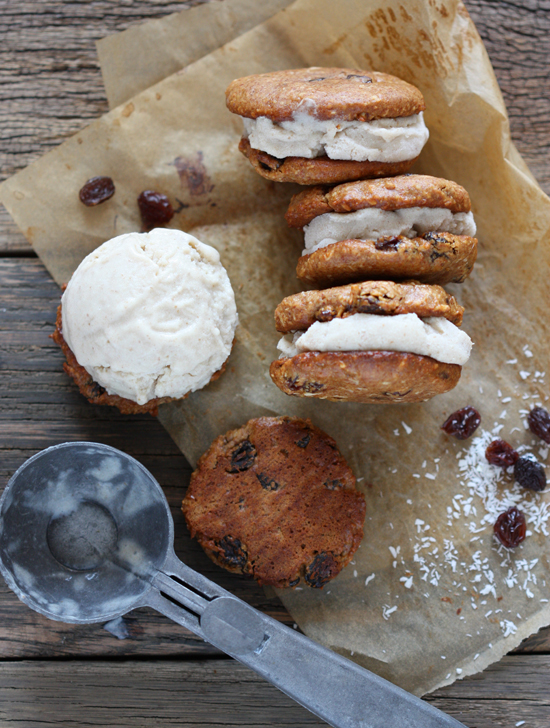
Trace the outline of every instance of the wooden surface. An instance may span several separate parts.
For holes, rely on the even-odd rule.
[[[137,610],[129,620],[130,638],[119,641],[99,625],[73,626],[51,622],[24,607],[2,583],[0,587],[0,725],[133,726],[281,726],[322,725],[318,720],[248,671],[151,610]],[[109,409],[88,405],[61,371],[62,355],[50,339],[60,292],[2,207],[0,213],[0,362],[2,377],[0,416],[0,488],[29,455],[60,441],[86,439],[113,445],[137,457],[164,486],[175,520],[176,550],[191,565],[248,602],[291,624],[292,620],[275,597],[269,597],[251,582],[218,570],[189,539],[178,508],[191,472],[186,462],[159,423],[149,417],[125,417]],[[12,175],[107,110],[93,41],[146,19],[183,9],[186,4],[161,0],[77,0],[62,2],[43,0],[0,0],[0,180]],[[467,5],[488,49],[509,110],[514,141],[545,191],[550,193],[550,7],[546,1],[527,0],[513,4],[505,1],[467,0]],[[543,629],[516,652],[480,675],[459,682],[427,698],[472,728],[523,725],[527,728],[549,728],[550,635]]]

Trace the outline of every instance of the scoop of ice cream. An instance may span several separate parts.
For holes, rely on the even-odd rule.
[[[383,237],[402,235],[411,238],[419,236],[427,232],[446,232],[458,235],[475,236],[476,227],[472,212],[462,212],[454,213],[446,208],[411,207],[395,210],[386,210],[375,208],[366,208],[347,213],[325,213],[313,219],[304,229],[305,255],[335,242],[354,239],[365,240],[377,240]]]
[[[321,120],[303,111],[295,114],[293,120],[275,123],[265,116],[254,119],[242,117],[246,133],[253,148],[261,150],[278,158],[293,157],[314,158],[326,154],[330,159],[361,161],[397,162],[413,159],[418,156],[429,136],[428,130],[423,120],[423,112],[407,117],[385,118],[368,121]]]
[[[284,356],[290,357],[305,351],[394,351],[407,352],[431,357],[441,362],[462,365],[466,363],[470,355],[472,343],[468,335],[446,319],[441,317],[420,318],[415,314],[402,314],[391,316],[357,313],[344,318],[335,318],[327,322],[315,322],[304,332],[297,333],[292,337],[287,335],[279,341],[278,348]]]
[[[217,250],[178,230],[158,228],[148,233],[129,233],[109,240],[85,258],[74,273],[62,298],[63,336],[78,361],[109,394],[117,394],[141,404],[158,397],[179,398],[206,385],[214,373],[220,369],[230,353],[237,323],[237,313],[232,287]]]

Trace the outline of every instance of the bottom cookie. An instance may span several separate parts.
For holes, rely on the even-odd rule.
[[[117,408],[122,414],[143,414],[148,413],[154,416],[158,416],[158,406],[175,400],[171,397],[155,398],[141,405],[131,400],[115,394],[109,394],[106,389],[96,382],[86,369],[79,363],[74,354],[64,339],[62,331],[62,308],[60,304],[57,311],[56,328],[51,337],[60,347],[65,355],[66,361],[63,365],[64,372],[74,380],[80,392],[91,404],[113,406]],[[225,370],[225,362],[221,369],[215,372],[210,381],[215,381]]]
[[[351,401],[365,403],[408,403],[421,402],[451,390],[456,386],[460,378],[462,367],[457,364],[442,363],[430,357],[408,353],[388,351],[347,351],[343,352],[304,352],[289,358],[276,359],[270,366],[270,375],[275,384],[288,395],[326,399],[336,401]]]
[[[380,278],[392,280],[413,279],[422,283],[442,285],[451,282],[462,283],[471,272],[477,255],[477,238],[446,233],[427,233],[420,237],[410,239],[402,235],[377,241],[367,240],[347,240],[333,243],[302,256],[297,263],[297,276],[303,283],[321,287],[333,286],[353,282]]]
[[[324,156],[309,159],[301,157],[287,157],[283,159],[279,159],[265,152],[252,148],[248,139],[244,136],[239,143],[239,149],[247,158],[257,172],[266,179],[281,182],[291,182],[303,185],[327,184],[372,177],[386,177],[406,173],[417,159],[413,159],[397,162],[390,162],[337,160]]]

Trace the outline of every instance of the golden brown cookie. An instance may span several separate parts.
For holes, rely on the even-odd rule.
[[[336,401],[352,401],[366,403],[402,403],[421,402],[448,391],[455,387],[460,378],[461,365],[438,362],[430,357],[408,353],[379,351],[355,351],[351,352],[304,352],[293,357],[275,360],[270,367],[270,375],[277,386],[286,394],[304,397],[311,397]]]
[[[423,96],[417,88],[394,76],[383,73],[357,69],[312,67],[253,75],[234,80],[226,90],[226,101],[228,109],[235,114],[253,119],[264,116],[277,123],[292,119],[294,114],[306,101],[314,104],[316,118],[325,120],[334,119],[367,121],[375,119],[410,116],[426,109]]]
[[[464,309],[443,288],[414,282],[368,281],[329,289],[305,291],[285,298],[274,311],[277,330],[285,334],[277,346],[283,355],[269,366],[271,378],[282,391],[289,395],[369,403],[421,402],[451,389],[459,382],[463,363],[468,359],[471,346],[470,338],[456,327],[461,324]]]
[[[301,192],[293,196],[285,217],[289,226],[301,228],[308,224],[317,216],[331,212],[346,213],[371,207],[386,210],[394,210],[413,207],[446,208],[454,213],[471,211],[470,199],[466,190],[455,182],[427,175],[408,174],[382,179],[358,180],[334,186],[316,186]]]
[[[242,137],[239,144],[239,149],[250,162],[256,171],[265,178],[277,182],[291,182],[303,185],[316,185],[320,183],[336,183],[368,177],[384,177],[401,174],[409,170],[417,158],[392,163],[371,161],[358,162],[349,160],[337,160],[331,159],[327,156],[322,156],[310,159],[299,157],[288,157],[280,159],[260,150],[253,149],[247,138]]]
[[[305,330],[316,321],[326,322],[336,318],[342,318],[358,313],[393,315],[408,313],[414,313],[420,317],[432,317],[443,316],[459,327],[462,322],[464,308],[457,303],[456,299],[441,287],[436,285],[425,285],[414,282],[397,283],[392,281],[368,281],[359,283],[327,289],[306,291],[289,296],[278,305],[275,311],[275,323],[277,331],[282,333]]]
[[[420,237],[412,238],[396,236],[375,241],[367,240],[348,240],[330,244],[300,258],[296,270],[298,278],[305,283],[319,287],[336,285],[369,279],[391,279],[395,280],[412,279],[425,283],[442,285],[451,282],[461,283],[471,273],[477,256],[477,238],[441,232],[428,232]]]
[[[355,477],[339,451],[334,440],[307,420],[288,417],[263,417],[251,420],[244,426],[217,438],[198,463],[182,506],[189,530],[214,562],[231,571],[250,575],[260,583],[280,587],[294,586],[302,579],[311,587],[322,587],[350,561],[362,538],[365,513],[365,500],[355,487]]]

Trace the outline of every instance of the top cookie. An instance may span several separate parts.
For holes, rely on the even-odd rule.
[[[443,317],[459,327],[462,323],[464,308],[457,303],[456,299],[439,285],[428,285],[410,281],[400,283],[392,281],[365,281],[358,283],[326,289],[305,291],[286,297],[275,309],[275,322],[277,331],[284,333],[294,331],[305,330],[316,321],[326,322],[336,318],[343,318],[359,313],[386,315],[395,315],[413,313],[420,317]]]
[[[424,97],[416,87],[392,75],[359,69],[311,67],[307,68],[252,75],[234,80],[226,90],[226,104],[231,112],[247,118],[267,117],[274,122],[292,120],[295,112],[302,109],[319,120],[340,119],[350,121],[367,121],[377,119],[412,116],[425,110]]]
[[[388,178],[355,181],[333,186],[319,185],[303,191],[293,196],[285,217],[289,226],[300,228],[310,223],[316,217],[330,212],[347,213],[371,207],[390,211],[414,207],[435,208],[445,208],[454,213],[471,211],[471,205],[469,195],[463,187],[452,181],[427,175],[409,174]]]

